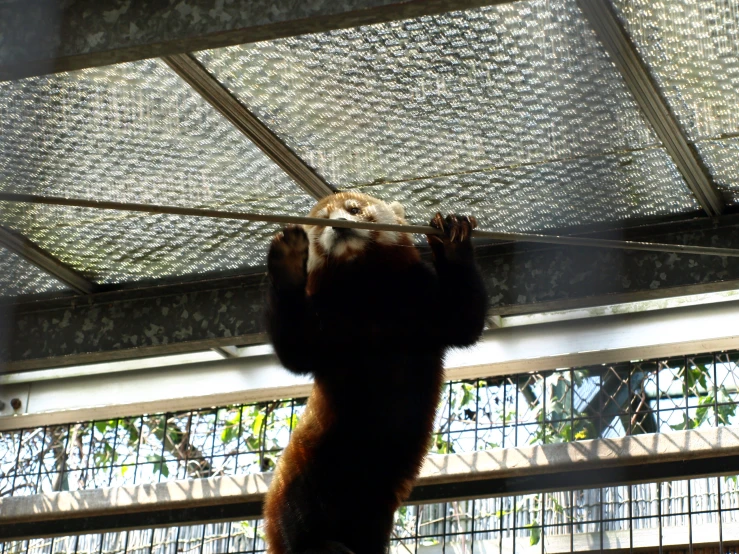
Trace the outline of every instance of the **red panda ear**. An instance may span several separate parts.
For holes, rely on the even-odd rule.
[[[398,218],[403,219],[404,219],[405,215],[405,211],[403,206],[402,206],[399,202],[395,201],[389,204],[389,206]]]

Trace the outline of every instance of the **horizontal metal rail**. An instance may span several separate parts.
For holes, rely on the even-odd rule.
[[[7,406],[0,414],[0,430],[158,413],[307,396],[313,383],[308,377],[295,375],[282,368],[275,355],[261,352],[253,356],[114,372],[110,367],[103,373],[83,376],[78,369],[71,369],[66,378],[63,369],[51,372],[48,377],[34,372],[0,375],[0,398]],[[445,359],[446,379],[472,379],[559,368],[677,356],[739,348],[739,301],[725,303],[667,309],[655,311],[496,329],[487,333],[479,343],[470,349],[450,351]],[[13,397],[22,400],[22,408],[15,412],[9,406]]]
[[[0,2],[0,34],[3,38],[3,47],[0,51],[0,81],[176,54],[347,28],[508,3],[516,0],[355,0],[340,2],[279,0],[215,3],[211,0],[188,0],[185,10],[179,2],[142,2],[124,10],[110,10],[113,5],[92,0],[70,0],[62,4],[51,2],[35,5],[33,11],[23,2]],[[49,22],[48,31],[40,34],[25,31],[38,28],[39,21]]]
[[[428,455],[409,500],[413,503],[608,486],[726,474],[739,471],[739,430],[724,428],[688,431],[517,448],[499,449],[455,455]],[[259,517],[263,500],[271,479],[271,473],[175,481],[161,483],[5,498],[0,500],[0,540],[18,540],[26,538],[159,526]]]
[[[98,209],[214,218],[287,224],[325,226],[430,235],[442,235],[441,231],[429,226],[389,224],[333,220],[278,214],[261,214],[200,208],[134,203],[126,203],[0,192],[0,201],[17,202],[78,207]],[[542,243],[547,244],[676,253],[725,257],[739,257],[739,249],[629,241],[624,241],[567,236],[487,231],[476,230],[471,234],[475,238],[482,238],[512,242]]]

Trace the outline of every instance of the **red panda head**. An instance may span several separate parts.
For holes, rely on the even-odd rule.
[[[310,242],[308,264],[309,273],[322,266],[329,260],[338,261],[349,261],[361,255],[370,245],[399,246],[405,247],[412,246],[413,242],[409,235],[405,233],[356,229],[334,228],[330,226],[320,226],[306,225],[305,229]],[[393,224],[406,224],[403,207],[397,201],[389,204],[379,199],[357,192],[350,191],[338,193],[320,200],[310,212],[309,217],[332,219]]]

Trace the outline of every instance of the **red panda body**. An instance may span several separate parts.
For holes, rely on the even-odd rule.
[[[428,447],[443,377],[443,357],[446,347],[472,345],[482,332],[487,300],[484,286],[475,266],[469,236],[472,226],[466,218],[448,218],[445,224],[439,215],[433,222],[447,231],[446,237],[428,238],[435,256],[434,267],[425,264],[407,234],[346,231],[326,227],[288,228],[273,241],[268,261],[271,284],[267,325],[276,353],[289,371],[313,374],[315,384],[304,415],[280,461],[266,501],[264,514],[270,554],[328,553],[381,554],[387,549],[395,510],[408,495]],[[355,219],[404,224],[401,208],[358,193],[340,193],[320,202],[310,214],[315,217]]]

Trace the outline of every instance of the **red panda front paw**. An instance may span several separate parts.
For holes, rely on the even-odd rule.
[[[472,231],[477,227],[477,220],[472,216],[464,216],[453,214],[448,215],[445,219],[438,211],[429,225],[443,232],[441,235],[427,235],[427,239],[437,258],[442,255],[451,260],[466,257],[467,254],[471,254],[471,244],[470,240]]]
[[[309,248],[309,240],[302,227],[291,225],[285,228],[273,238],[268,255],[268,273],[273,283],[279,287],[289,287],[304,288],[307,276],[306,270]]]

